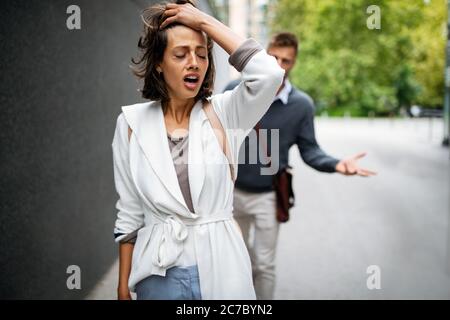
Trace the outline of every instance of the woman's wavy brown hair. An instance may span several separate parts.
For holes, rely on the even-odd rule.
[[[141,56],[136,61],[133,57],[131,60],[134,65],[132,69],[134,75],[144,80],[144,84],[141,90],[143,98],[153,100],[161,100],[163,108],[170,99],[166,86],[164,77],[157,72],[156,67],[162,62],[165,50],[167,46],[167,29],[182,24],[178,23],[173,23],[162,29],[159,28],[164,19],[163,15],[166,3],[153,5],[143,10],[141,17],[144,23],[144,28],[143,35],[139,38],[138,47],[141,52]],[[212,51],[213,47],[213,42],[207,34],[207,45],[209,65],[202,85],[195,99],[195,101],[209,97],[212,93],[215,75],[215,69]],[[188,3],[195,6],[190,0],[178,0],[173,3],[180,4],[184,4]]]

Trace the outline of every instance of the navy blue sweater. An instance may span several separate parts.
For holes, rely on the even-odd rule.
[[[270,129],[279,129],[279,168],[283,168],[287,166],[290,147],[295,143],[298,147],[302,158],[305,163],[316,170],[323,172],[335,172],[335,167],[339,160],[326,154],[320,147],[316,141],[314,127],[314,104],[311,98],[304,92],[293,87],[288,98],[288,103],[285,105],[278,99],[272,104],[259,123],[261,129],[268,129],[269,133],[267,143],[267,147],[270,156],[271,144]],[[238,175],[235,186],[240,189],[251,192],[264,192],[273,190],[272,181],[273,175],[261,175],[260,167],[268,165],[262,165],[259,161],[255,164],[250,164],[248,158],[249,142],[249,138],[247,137],[241,147],[239,160]],[[230,90],[239,84],[240,80],[235,80],[228,84],[225,90]],[[245,161],[241,158],[247,155]]]

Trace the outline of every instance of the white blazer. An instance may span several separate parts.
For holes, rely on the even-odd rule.
[[[140,228],[133,252],[129,288],[134,293],[137,282],[151,275],[165,276],[166,270],[174,265],[183,250],[183,243],[188,236],[194,238],[202,299],[255,299],[250,258],[240,231],[232,218],[233,206],[233,185],[227,160],[199,101],[194,106],[189,119],[188,175],[195,214],[189,210],[182,195],[168,144],[163,112],[159,100],[122,107],[122,112],[118,117],[114,137],[112,143],[115,185],[119,198],[116,205],[118,211],[114,232],[126,235]],[[225,130],[234,160],[234,171],[237,176],[237,163],[239,148],[245,137],[268,109],[283,79],[284,70],[279,67],[274,57],[268,55],[265,50],[261,50],[250,59],[242,71],[242,82],[234,90],[212,96],[210,100]],[[241,129],[241,135],[237,138],[232,130]],[[128,142],[128,125],[133,131]],[[115,239],[120,242],[123,235]]]

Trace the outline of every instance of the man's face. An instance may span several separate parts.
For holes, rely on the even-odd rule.
[[[296,55],[295,48],[293,47],[280,47],[272,46],[267,49],[267,53],[275,57],[280,67],[284,69],[285,70],[285,74],[284,78],[286,79],[288,77],[289,73],[294,66],[295,64],[296,59]]]

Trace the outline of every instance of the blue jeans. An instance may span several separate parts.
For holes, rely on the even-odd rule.
[[[201,296],[199,278],[198,269],[196,265],[192,266],[186,267],[172,267],[166,271],[166,276],[152,275],[142,280],[136,284],[136,296],[137,300],[201,300]]]

